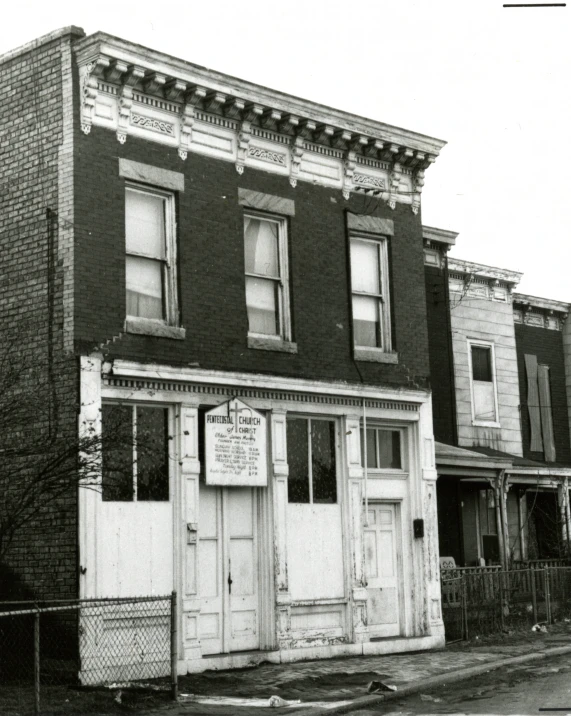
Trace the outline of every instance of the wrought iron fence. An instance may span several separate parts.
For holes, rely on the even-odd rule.
[[[99,599],[64,602],[0,602],[0,712],[40,713],[40,707],[48,710],[52,704],[65,702],[65,692],[83,686],[107,685],[161,678],[166,679],[165,687],[176,697],[177,682],[176,661],[176,595],[123,599]]]
[[[540,570],[532,566],[525,569],[520,567],[508,570],[498,569],[487,571],[465,569],[447,569],[441,571],[442,608],[447,640],[465,639],[470,636],[488,634],[545,623],[550,625],[555,620],[571,617],[571,566],[546,566]]]

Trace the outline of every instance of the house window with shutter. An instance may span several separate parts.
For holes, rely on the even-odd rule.
[[[554,439],[551,403],[550,373],[549,366],[538,364],[536,355],[526,354],[524,358],[525,362],[527,379],[527,401],[530,424],[530,452],[543,452],[545,462],[555,462],[556,458]]]

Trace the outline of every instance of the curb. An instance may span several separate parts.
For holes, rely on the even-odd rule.
[[[320,714],[327,714],[331,716],[338,716],[369,707],[374,707],[386,702],[418,693],[421,691],[428,690],[440,685],[464,680],[504,666],[542,660],[548,657],[571,653],[571,646],[555,647],[514,657],[508,657],[483,664],[438,674],[420,681],[407,684],[395,692],[388,692],[382,695],[374,695],[359,697],[349,704],[329,709],[322,709],[309,708],[302,711],[296,711],[296,716],[316,716]]]

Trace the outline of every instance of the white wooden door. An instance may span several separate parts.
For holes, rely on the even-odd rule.
[[[401,577],[399,565],[400,561],[401,543],[398,531],[398,505],[394,503],[386,503],[373,504],[368,505],[368,526],[364,529],[366,558],[365,563],[368,597],[368,616],[369,632],[372,637],[386,637],[398,635],[400,631],[400,585]]]
[[[259,620],[257,495],[253,488],[223,488],[201,485],[199,503],[199,593],[201,601],[200,626],[200,640],[203,655],[258,649],[260,645]]]

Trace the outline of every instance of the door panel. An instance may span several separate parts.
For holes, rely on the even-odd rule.
[[[200,485],[199,527],[199,594],[201,599],[200,636],[203,655],[255,649],[259,649],[259,608],[256,492],[250,488],[223,488]]]
[[[399,565],[401,545],[398,530],[398,505],[394,503],[369,505],[368,518],[368,525],[365,529],[365,552],[366,556],[365,567],[368,586],[368,621],[370,634],[374,637],[399,635],[400,631],[400,570]]]

